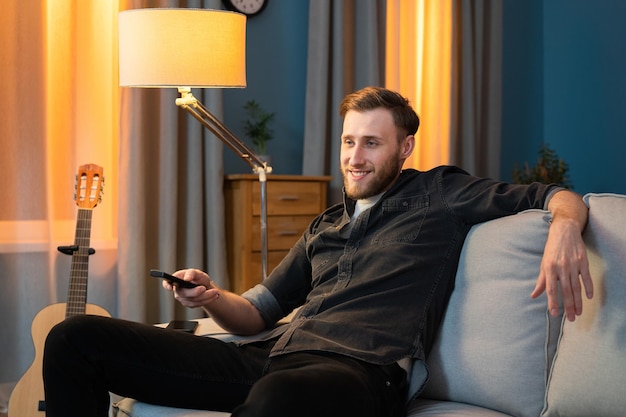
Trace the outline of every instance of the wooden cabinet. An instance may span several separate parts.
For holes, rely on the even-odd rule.
[[[241,293],[262,281],[260,216],[261,212],[260,185],[257,175],[253,174],[226,175],[224,186],[228,268],[232,292]],[[267,176],[267,222],[268,244],[268,275],[282,259],[299,238],[312,219],[327,207],[327,185],[332,177],[322,176],[271,175]]]

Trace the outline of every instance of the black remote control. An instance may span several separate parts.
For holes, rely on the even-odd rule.
[[[156,269],[150,269],[150,275],[154,277],[163,279],[168,281],[171,285],[176,285],[182,288],[193,288],[198,286],[198,284],[183,280],[167,273]]]

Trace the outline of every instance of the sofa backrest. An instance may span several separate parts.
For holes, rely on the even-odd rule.
[[[584,300],[584,314],[573,323],[561,318],[555,319],[547,314],[545,295],[531,300],[530,294],[535,285],[549,225],[549,212],[533,210],[473,226],[463,249],[454,290],[434,347],[427,361],[430,379],[421,397],[469,403],[516,416],[621,416],[626,408],[626,245],[626,196],[610,194],[588,194],[583,198],[590,208],[588,225],[583,236],[587,246],[595,292],[594,300]]]
[[[430,379],[421,397],[467,403],[522,417],[539,415],[542,409],[548,373],[558,338],[560,321],[548,316],[545,298],[531,299],[530,294],[535,286],[551,217],[548,211],[530,210],[519,214],[498,219],[474,226],[467,237],[461,256],[454,289],[437,340],[427,361]]]

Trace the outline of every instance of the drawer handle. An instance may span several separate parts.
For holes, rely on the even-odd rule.
[[[296,201],[300,199],[301,198],[297,195],[283,195],[279,197],[280,202],[281,201]]]
[[[277,235],[282,236],[293,236],[298,234],[298,232],[293,230],[287,230],[285,231],[279,231],[278,230]]]

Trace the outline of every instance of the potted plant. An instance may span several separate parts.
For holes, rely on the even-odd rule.
[[[560,159],[554,150],[549,147],[546,143],[543,143],[538,153],[538,160],[536,166],[530,167],[528,163],[524,163],[524,168],[521,170],[516,164],[513,172],[513,182],[520,184],[528,184],[534,182],[539,182],[547,184],[556,184],[566,188],[573,189],[573,186],[569,180],[568,175],[569,167],[567,163]]]
[[[246,112],[248,118],[244,122],[244,130],[246,135],[252,142],[253,147],[258,154],[263,157],[264,160],[269,163],[267,152],[267,142],[273,138],[273,132],[269,126],[275,115],[276,114],[267,112],[254,100],[249,100],[243,107]]]

